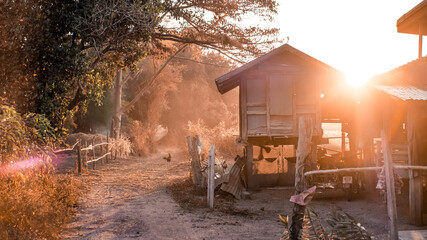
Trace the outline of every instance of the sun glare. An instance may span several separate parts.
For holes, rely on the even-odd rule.
[[[356,88],[360,87],[369,81],[369,80],[371,76],[368,74],[357,73],[351,72],[346,72],[345,75],[346,80],[348,84]]]

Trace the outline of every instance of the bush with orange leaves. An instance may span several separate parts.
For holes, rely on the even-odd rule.
[[[82,191],[80,182],[68,175],[62,175],[52,174],[53,167],[50,163],[51,155],[48,150],[56,137],[49,123],[43,115],[29,114],[23,116],[15,111],[14,107],[0,106],[0,149],[1,153],[0,174],[0,239],[57,239],[62,226],[70,216]]]

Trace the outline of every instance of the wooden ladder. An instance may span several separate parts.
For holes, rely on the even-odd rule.
[[[408,144],[406,143],[401,143],[399,144],[391,144],[392,159],[394,164],[397,165],[409,165]],[[379,166],[383,166],[384,162],[384,160],[382,150],[382,144],[381,140],[377,140],[375,143],[376,161],[376,165]],[[396,173],[400,175],[402,177],[407,178],[409,177],[408,172],[407,170],[396,170]]]

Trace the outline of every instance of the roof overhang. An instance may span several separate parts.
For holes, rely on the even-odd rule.
[[[414,34],[419,35],[420,33],[420,28],[421,30],[421,34],[423,35],[427,35],[427,0],[424,0],[401,17],[397,20],[397,32],[402,33]]]
[[[285,44],[277,48],[262,56],[255,59],[250,62],[243,65],[216,79],[215,82],[220,93],[223,94],[229,91],[238,86],[239,86],[241,74],[250,69],[254,67],[268,59],[280,54],[287,52],[290,54],[293,54],[308,62],[313,65],[325,70],[331,72],[338,78],[343,78],[343,73],[328,65],[304,53],[293,47],[288,44]]]

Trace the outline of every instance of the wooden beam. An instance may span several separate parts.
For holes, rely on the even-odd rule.
[[[247,107],[265,107],[266,105],[266,103],[247,103]]]
[[[243,140],[247,140],[248,138],[248,128],[247,109],[247,83],[245,80],[241,80],[240,89],[241,87],[240,91],[241,95],[240,94],[241,108],[241,124],[242,124],[241,128],[242,136],[241,136]]]
[[[419,25],[419,45],[418,54],[418,58],[422,58],[423,38],[423,25],[421,22]]]
[[[246,111],[247,115],[266,115],[267,113],[267,111],[247,111],[247,113]]]
[[[387,200],[387,211],[389,219],[390,240],[398,240],[397,219],[396,197],[395,194],[395,184],[392,158],[390,142],[391,138],[391,128],[389,123],[390,119],[385,115],[383,117],[383,128],[381,133],[383,149],[384,162],[386,182]]]

